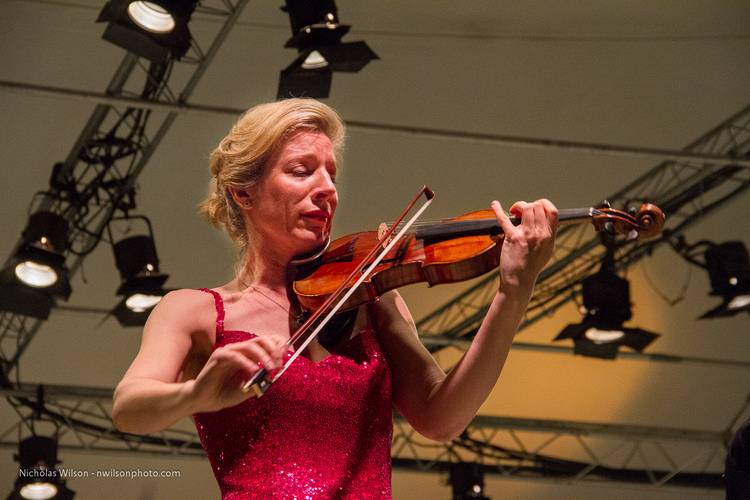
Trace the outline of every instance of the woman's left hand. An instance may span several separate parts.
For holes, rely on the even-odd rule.
[[[521,218],[521,224],[517,226],[513,225],[498,201],[493,201],[491,206],[504,233],[499,268],[502,289],[507,292],[518,291],[530,294],[538,275],[552,255],[558,223],[558,210],[548,199],[541,199],[532,203],[516,202],[510,209],[511,214]]]

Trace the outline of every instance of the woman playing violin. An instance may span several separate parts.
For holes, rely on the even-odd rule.
[[[290,354],[285,342],[299,325],[300,306],[291,288],[295,275],[295,257],[311,253],[326,243],[337,204],[337,162],[343,145],[344,127],[336,112],[326,105],[311,99],[291,99],[254,107],[244,114],[211,155],[212,188],[200,209],[213,223],[224,227],[239,247],[241,257],[234,280],[213,289],[179,290],[166,295],[147,320],[139,352],[115,391],[113,421],[121,431],[146,434],[164,429],[192,414],[224,498],[309,497],[378,498],[391,496],[390,449],[394,406],[420,434],[439,441],[448,441],[463,432],[496,383],[529,300],[538,274],[551,256],[557,224],[557,210],[550,201],[516,202],[509,211],[522,221],[515,227],[496,200],[491,206],[504,233],[499,269],[501,284],[473,341],[454,369],[447,376],[420,342],[410,311],[396,290],[384,293],[377,302],[359,307],[345,333],[324,344],[314,340],[261,398],[252,398],[241,387],[261,366],[269,371],[280,368]]]

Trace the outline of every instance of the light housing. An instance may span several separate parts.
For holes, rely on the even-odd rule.
[[[100,12],[97,22],[108,22],[102,38],[128,51],[157,63],[163,63],[170,55],[176,58],[182,58],[191,46],[191,37],[188,24],[197,4],[196,0],[152,0],[144,1],[122,0],[109,0]]]
[[[449,482],[452,487],[452,498],[455,500],[466,500],[470,499],[479,500],[489,500],[489,497],[484,495],[484,476],[481,464],[477,463],[464,462],[452,463],[449,470]]]
[[[137,216],[124,218],[129,221],[140,219],[146,223],[149,233],[131,236],[121,239],[113,244],[113,251],[116,265],[121,277],[121,284],[115,293],[123,298],[111,312],[123,326],[142,326],[150,313],[166,292],[163,286],[169,276],[159,271],[159,262],[150,221],[145,217]],[[112,219],[115,221],[124,219]]]
[[[22,243],[0,274],[0,309],[18,313],[19,308],[12,305],[16,300],[8,297],[10,290],[14,292],[22,288],[34,289],[39,293],[23,292],[27,298],[38,295],[42,303],[38,306],[46,304],[51,308],[51,296],[67,300],[71,293],[68,270],[65,263],[65,257],[62,252],[67,249],[69,228],[67,222],[61,215],[41,209],[30,216],[26,227],[22,233]],[[48,307],[46,312],[32,313],[34,317],[47,317],[49,313]]]
[[[568,325],[555,337],[554,341],[570,338],[574,343],[574,354],[605,359],[615,359],[621,346],[626,346],[640,353],[660,335],[638,328],[630,328],[622,325],[632,317],[630,298],[629,282],[615,274],[610,256],[597,273],[583,280],[582,289],[585,317],[581,323]]]
[[[350,30],[350,26],[339,24],[337,9],[333,0],[286,0],[285,11],[289,14],[292,36],[286,43],[285,47],[298,49],[299,55],[291,64],[281,71],[276,98],[301,97],[325,98],[329,96],[332,79],[332,72],[358,72],[372,60],[379,58],[364,41],[343,43],[340,39]]]
[[[15,482],[14,489],[7,498],[11,500],[29,499],[40,500],[50,499],[67,500],[74,498],[74,491],[67,488],[65,483],[56,467],[60,463],[57,458],[57,440],[50,437],[32,436],[22,440],[19,444],[19,452],[14,457],[20,467],[18,477]]]
[[[708,273],[712,289],[710,295],[722,297],[722,303],[702,315],[699,319],[713,318],[730,316],[743,312],[750,312],[750,258],[746,247],[742,241],[730,241],[718,244],[711,244],[704,253],[704,259],[705,267]]]

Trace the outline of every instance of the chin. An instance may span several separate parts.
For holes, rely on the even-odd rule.
[[[299,253],[305,254],[313,252],[323,246],[327,241],[326,235],[322,232],[308,232],[300,237],[300,244],[298,245]]]

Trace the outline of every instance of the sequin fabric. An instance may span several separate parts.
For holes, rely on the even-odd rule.
[[[392,434],[392,408],[390,371],[373,330],[365,329],[346,343],[340,350],[316,363],[300,355],[261,398],[252,398],[236,406],[216,412],[194,414],[193,419],[219,485],[223,500],[266,498],[311,499],[344,498],[348,499],[391,498],[391,472],[390,449]],[[214,290],[200,289],[214,295],[217,312],[215,348],[255,337],[251,332],[224,329],[224,306],[221,296]]]

